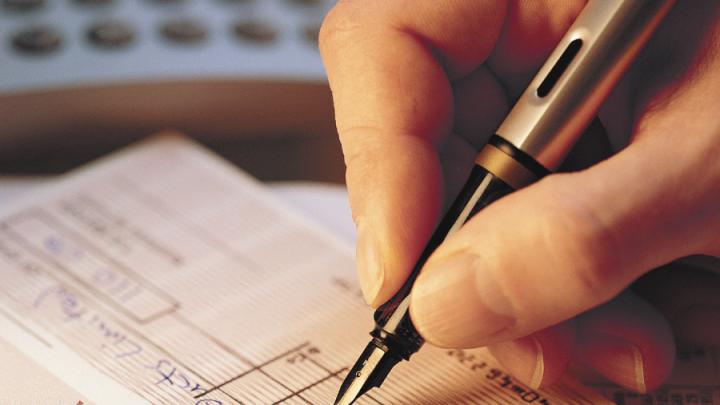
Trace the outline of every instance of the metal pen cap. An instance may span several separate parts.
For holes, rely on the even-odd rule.
[[[495,133],[532,157],[547,169],[556,170],[576,141],[597,113],[602,103],[643,46],[672,6],[676,0],[590,0],[558,44]]]

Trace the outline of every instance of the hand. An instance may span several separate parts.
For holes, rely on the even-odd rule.
[[[612,157],[578,172],[554,174],[487,207],[441,245],[427,262],[412,291],[411,316],[420,333],[431,343],[443,347],[473,347],[489,345],[494,355],[518,378],[535,388],[550,384],[562,374],[571,360],[590,366],[609,379],[640,392],[660,386],[673,365],[675,338],[720,345],[720,276],[688,268],[652,271],[633,293],[627,286],[650,270],[685,255],[720,255],[720,64],[720,2],[679,2],[602,108],[599,125],[590,130],[581,144],[629,145]],[[438,220],[444,204],[450,202],[469,172],[475,152],[488,140],[510,107],[585,4],[581,1],[377,0],[340,0],[322,26],[320,44],[334,98],[337,125],[347,165],[347,183],[358,233],[357,264],[365,299],[375,307],[384,302],[402,285]]]

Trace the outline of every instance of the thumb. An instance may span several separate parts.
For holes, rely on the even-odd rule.
[[[474,347],[523,336],[565,320],[611,299],[646,271],[678,257],[702,251],[713,237],[713,231],[720,223],[716,207],[720,197],[720,163],[713,157],[712,136],[704,146],[699,137],[659,136],[641,138],[617,155],[582,172],[554,175],[498,201],[477,214],[459,231],[447,239],[430,258],[415,284],[411,297],[411,316],[420,333],[431,343],[446,347]]]

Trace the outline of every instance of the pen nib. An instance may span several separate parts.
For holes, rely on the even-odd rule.
[[[401,360],[389,354],[372,342],[370,342],[365,349],[358,360],[348,374],[342,384],[338,395],[335,401],[335,405],[350,405],[362,395],[374,387],[379,387],[385,379],[390,371],[390,370]]]

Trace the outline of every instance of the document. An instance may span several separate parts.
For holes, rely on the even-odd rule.
[[[22,198],[0,211],[0,336],[83,396],[82,404],[332,404],[343,377],[368,340],[372,324],[371,310],[364,304],[355,279],[352,248],[300,216],[270,196],[263,186],[191,141],[176,135],[162,135],[83,168],[28,198]],[[485,350],[442,350],[427,345],[412,360],[398,365],[381,389],[373,390],[357,404],[533,403],[538,404],[574,404],[607,402],[595,391],[569,380],[548,389],[532,390],[505,372]]]

